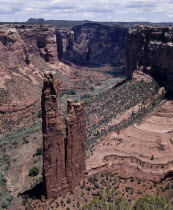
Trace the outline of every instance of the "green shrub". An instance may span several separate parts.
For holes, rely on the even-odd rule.
[[[90,90],[93,91],[96,89],[94,87],[90,87]]]
[[[98,196],[95,196],[93,200],[89,203],[87,205],[83,206],[82,210],[93,210],[97,209],[104,210],[129,210],[131,209],[130,206],[127,201],[126,201],[121,197],[118,196],[118,192],[114,191],[109,191],[111,192],[105,191],[100,191],[102,192],[98,193]],[[112,201],[111,197],[115,197],[114,198]]]
[[[60,96],[62,97],[64,95],[76,95],[76,91],[74,90],[66,90],[62,92],[61,92]]]
[[[154,160],[154,156],[152,155],[150,159],[153,160]]]
[[[3,209],[7,209],[10,203],[8,201],[4,200],[3,199],[1,206]]]
[[[80,100],[76,99],[75,98],[74,103],[78,103],[79,101]]]
[[[68,196],[67,200],[67,204],[70,204],[71,202],[71,200]]]
[[[7,181],[3,173],[1,171],[0,173],[0,184],[5,184]]]
[[[83,189],[85,188],[85,181],[83,181],[83,183],[80,188]]]
[[[89,105],[94,102],[94,99],[92,98],[88,98],[84,100],[84,104],[87,105]]]
[[[85,94],[81,96],[81,100],[82,99],[90,98],[92,96],[89,94]]]
[[[97,86],[101,86],[103,84],[100,82],[96,82],[95,85]]]
[[[3,209],[7,209],[9,205],[10,205],[12,200],[13,200],[13,196],[11,195],[7,195],[3,200],[1,204],[1,206]]]
[[[37,148],[35,155],[38,156],[42,155],[43,153],[43,148],[41,147],[42,148]]]
[[[38,175],[39,173],[39,169],[38,168],[34,166],[34,167],[29,170],[29,176],[33,177]]]
[[[39,110],[37,114],[37,117],[40,118],[42,117],[42,110]]]
[[[152,195],[148,195],[146,196],[138,199],[133,208],[133,210],[168,210],[170,209],[166,200],[162,197]]]

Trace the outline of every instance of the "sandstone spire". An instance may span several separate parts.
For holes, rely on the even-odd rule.
[[[58,105],[58,83],[56,77],[55,72],[51,71],[47,71],[44,76],[44,81],[42,95],[42,121],[43,143],[43,183],[45,195],[48,198],[54,197],[73,189],[77,186],[83,176],[84,172],[86,168],[85,159],[86,159],[85,154],[86,128],[86,121],[84,111],[84,107],[83,103],[73,103],[72,101],[68,101],[67,113],[66,128],[66,139],[65,139],[63,123],[62,122]]]
[[[46,72],[44,78],[44,82],[42,94],[42,121],[43,143],[43,177],[44,181],[45,193],[46,197],[49,198],[62,193],[66,187],[66,182],[65,161],[65,157],[64,132],[63,125],[58,107],[58,83],[55,74],[55,72]]]
[[[86,122],[84,108],[84,104],[82,103],[74,103],[70,100],[68,100],[67,110],[66,127],[66,150],[67,154],[66,168],[67,176],[69,187],[70,189],[74,189],[74,188],[79,182],[83,176],[86,166],[85,160],[86,158],[85,153],[86,133]]]

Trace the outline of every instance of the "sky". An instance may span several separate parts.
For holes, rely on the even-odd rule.
[[[173,0],[98,0],[100,1],[94,0],[0,0],[0,22],[21,21],[25,21],[32,17],[33,18],[43,18],[46,20],[82,20],[105,21],[124,21],[128,22],[133,21],[138,21],[161,22],[173,22]]]

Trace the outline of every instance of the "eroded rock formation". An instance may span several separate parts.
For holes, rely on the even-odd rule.
[[[31,62],[31,58],[33,55],[36,56],[41,56],[47,62],[55,63],[55,62],[59,60],[57,58],[56,39],[54,28],[47,26],[21,25],[4,25],[0,27],[0,47],[1,51],[0,58],[0,63],[2,63],[7,66],[12,67],[19,67],[17,66],[23,64],[28,64]]]
[[[55,72],[47,72],[45,75],[42,96],[42,121],[43,143],[44,152],[43,155],[43,170],[45,189],[45,193],[48,198],[52,197],[63,192],[67,186],[66,180],[65,161],[65,140],[63,124],[61,119],[59,110],[58,105],[58,85],[57,81],[55,77]]]
[[[68,183],[70,188],[73,189],[79,182],[83,176],[83,172],[84,172],[86,168],[85,160],[86,158],[85,153],[86,147],[85,149],[86,133],[85,129],[86,125],[86,122],[84,110],[84,104],[82,103],[73,103],[72,101],[68,101],[66,127],[66,145],[67,159],[66,166]]]
[[[57,28],[56,33],[58,45],[59,58],[61,59],[63,58],[66,60],[71,61],[78,64],[104,64],[104,63],[108,64],[125,65],[125,39],[127,36],[128,28],[122,26],[116,27],[111,27],[95,23],[87,23],[87,24],[71,27],[73,28]]]
[[[131,79],[133,71],[137,69],[141,69],[146,72],[147,72],[156,78],[160,82],[169,90],[173,90],[172,82],[173,82],[173,27],[151,26],[139,26],[132,28],[129,32],[127,43],[127,65],[128,75]]]
[[[42,96],[42,124],[44,152],[43,153],[43,168],[44,188],[46,197],[48,198],[59,195],[75,188],[78,184],[82,177],[86,167],[85,162],[85,150],[86,130],[85,132],[86,123],[84,111],[84,107],[83,103],[75,103],[68,101],[67,117],[66,128],[66,140],[65,137],[63,124],[62,122],[58,105],[58,84],[55,73],[50,71],[45,73],[43,89]]]
[[[42,26],[34,25],[2,25],[0,28],[0,75],[1,79],[0,86],[0,117],[7,119],[18,123],[13,124],[12,128],[19,125],[23,118],[27,122],[29,117],[29,113],[34,112],[31,110],[38,111],[40,108],[40,94],[42,87],[42,81],[43,75],[45,70],[50,68],[48,64],[53,64],[58,63],[55,31],[53,27],[46,25]],[[0,130],[4,132],[2,120],[0,123]]]

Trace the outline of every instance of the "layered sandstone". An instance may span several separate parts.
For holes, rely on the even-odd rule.
[[[0,75],[1,79],[0,86],[0,117],[5,120],[7,119],[17,123],[12,126],[23,126],[22,119],[27,122],[32,112],[37,112],[40,108],[40,94],[42,86],[42,78],[45,70],[50,69],[49,65],[58,63],[57,53],[56,38],[55,31],[53,27],[47,25],[43,26],[35,25],[2,25],[0,28]],[[0,123],[1,130],[3,131],[3,119]],[[30,126],[28,122],[26,126]]]
[[[43,169],[45,193],[48,198],[52,197],[58,194],[62,193],[67,186],[66,180],[65,161],[65,146],[64,141],[65,139],[63,125],[60,115],[60,112],[58,106],[58,84],[56,79],[55,72],[49,72],[45,74],[44,81],[42,96],[42,121],[43,143],[44,152],[43,155]]]
[[[66,140],[65,138],[64,129],[60,114],[60,110],[58,106],[58,84],[55,73],[50,71],[45,73],[43,89],[42,94],[42,120],[43,142],[44,147],[43,150],[43,177],[44,191],[47,198],[57,196],[70,190],[72,190],[76,187],[83,176],[86,167],[85,162],[85,152],[86,130],[86,121],[84,111],[84,107],[83,103],[75,103],[68,101],[67,117],[66,128]]]
[[[125,129],[120,131],[119,133],[111,132],[104,138],[103,142],[100,142],[95,150],[93,155],[87,161],[87,170],[89,174],[98,173],[104,171],[110,171],[113,173],[117,173],[119,177],[127,179],[133,177],[144,181],[160,182],[167,178],[172,177],[173,165],[172,166],[173,160],[172,154],[173,146],[173,102],[164,100],[157,109],[145,118],[141,123],[137,123]]]
[[[31,58],[33,55],[36,56],[41,56],[47,62],[56,63],[57,59],[56,38],[54,28],[47,26],[22,25],[4,25],[0,27],[0,51],[1,49],[0,58],[0,63],[1,63],[9,67],[18,67],[18,65],[27,64],[31,63]]]
[[[86,164],[85,161],[86,157],[85,153],[86,149],[85,147],[86,135],[86,128],[85,130],[86,125],[86,121],[84,109],[84,104],[82,103],[73,103],[73,102],[69,100],[68,102],[67,109],[66,130],[66,150],[67,154],[66,158],[67,160],[66,164],[67,176],[68,182],[70,189],[74,189],[81,179],[86,168]]]
[[[56,33],[58,45],[59,58],[63,59],[79,64],[108,64],[125,65],[125,39],[128,32],[128,28],[122,26],[116,27],[111,27],[95,23],[87,23],[87,24],[75,26],[71,28],[57,28]]]
[[[141,69],[155,77],[157,80],[169,90],[173,90],[172,84],[173,80],[173,27],[151,26],[138,26],[130,29],[127,41],[127,65],[128,75],[131,79],[133,71],[137,69]]]

